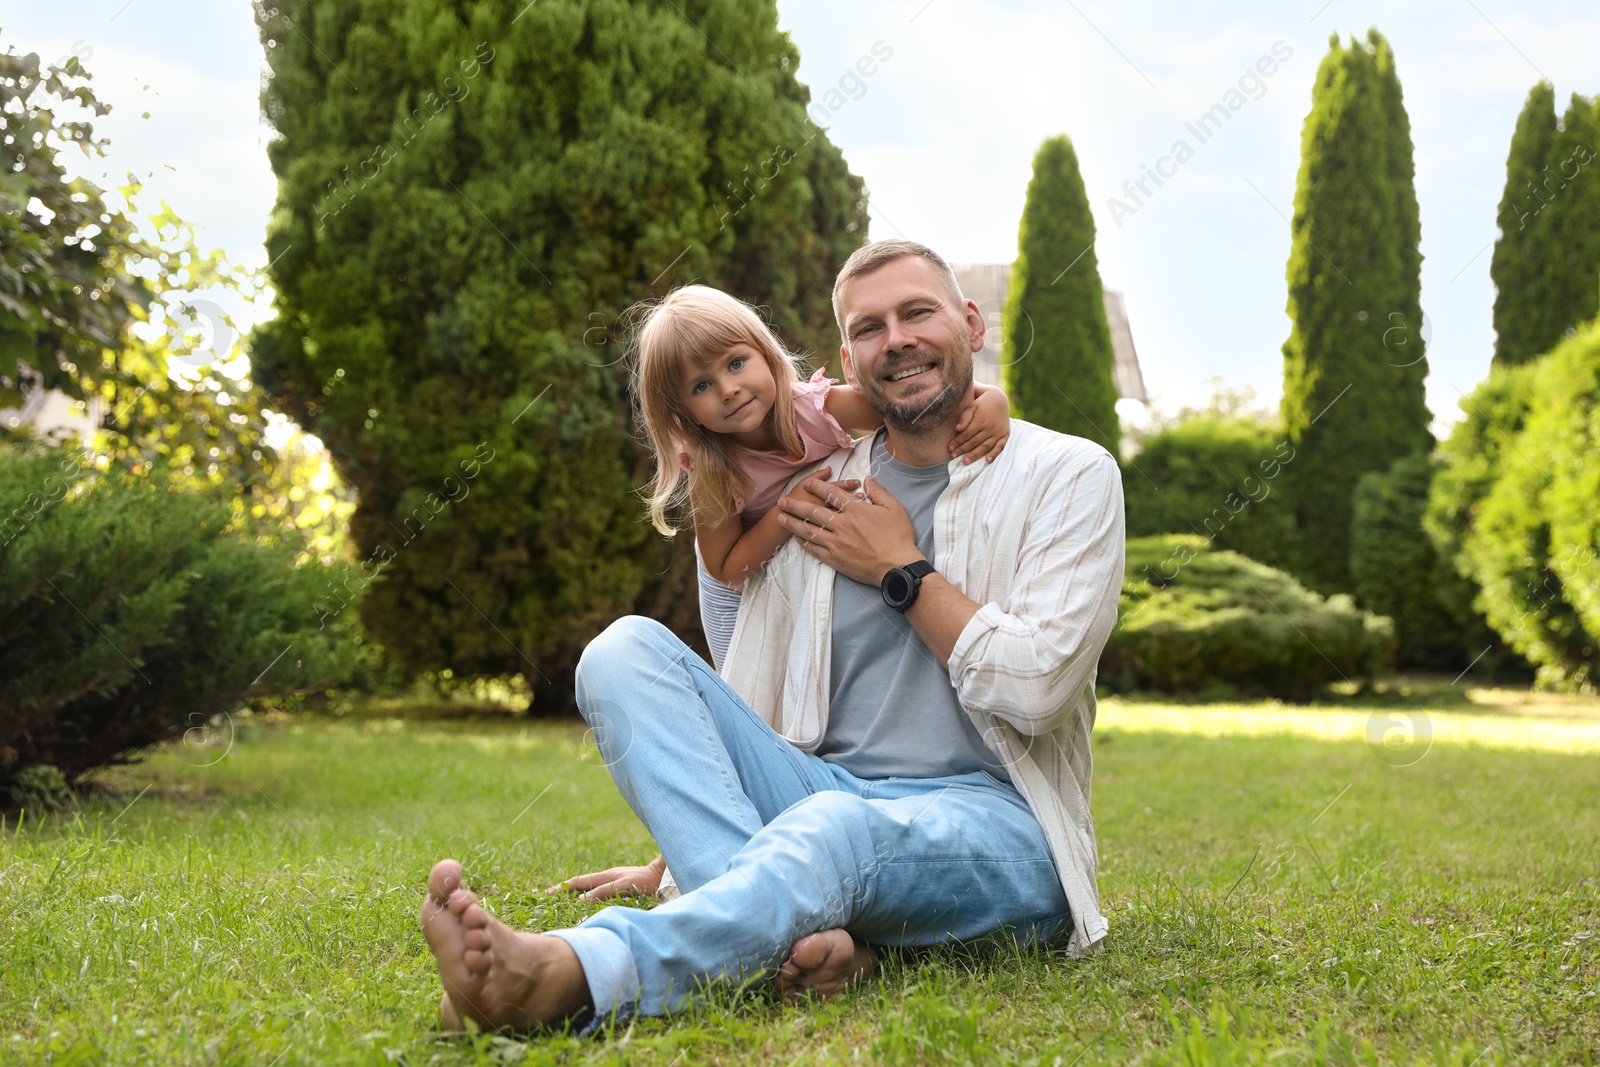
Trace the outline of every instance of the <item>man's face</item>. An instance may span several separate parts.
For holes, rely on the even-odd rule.
[[[906,256],[844,283],[839,294],[844,343],[841,352],[846,376],[893,429],[910,434],[937,433],[958,410],[972,389],[972,355],[982,347],[985,328],[981,314],[971,301],[960,302],[948,290],[934,266],[920,256]]]

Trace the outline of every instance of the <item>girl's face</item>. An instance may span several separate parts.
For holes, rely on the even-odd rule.
[[[704,368],[692,367],[681,388],[683,401],[694,422],[710,432],[739,436],[752,435],[759,436],[774,405],[776,393],[775,379],[762,353],[752,345],[741,342],[733,345]]]

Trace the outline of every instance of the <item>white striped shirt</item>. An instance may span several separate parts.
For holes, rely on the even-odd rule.
[[[1124,566],[1125,528],[1120,471],[1111,454],[1092,442],[1014,419],[1007,447],[994,463],[951,461],[950,482],[935,507],[935,556],[940,574],[981,607],[959,635],[946,668],[964,709],[1001,760],[1046,833],[1075,925],[1067,950],[1077,956],[1097,948],[1108,927],[1098,905],[1096,840],[1090,810],[1092,767],[1090,736],[1096,715],[1095,680],[1099,655],[1115,624]],[[805,751],[819,746],[827,728],[833,572],[789,539],[761,573],[749,578],[723,673],[735,691],[777,731]],[[836,479],[866,477],[871,437],[828,458]]]

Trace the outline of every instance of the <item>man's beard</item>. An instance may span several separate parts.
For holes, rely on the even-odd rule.
[[[881,379],[874,379],[868,387],[863,379],[857,379],[870,405],[883,417],[886,424],[900,433],[912,437],[926,436],[943,430],[947,421],[962,405],[971,391],[973,382],[971,360],[959,362],[943,353],[919,348],[885,369],[889,372],[925,362],[935,362],[934,373],[942,374],[945,380],[939,392],[930,397],[920,397],[907,401],[898,401],[888,397]],[[953,338],[952,346],[966,343],[966,337]]]

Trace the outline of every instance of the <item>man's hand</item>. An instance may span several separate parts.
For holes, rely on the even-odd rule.
[[[641,867],[627,866],[615,867],[599,872],[580,874],[546,889],[547,894],[562,892],[581,892],[580,899],[592,901],[604,900],[616,896],[653,896],[658,892],[666,864],[663,857],[659,856],[649,864]]]
[[[798,539],[802,548],[814,557],[855,581],[877,586],[889,569],[926,558],[917,548],[912,523],[903,505],[870,476],[865,481],[864,496],[848,493],[812,475],[778,502],[780,525]]]

